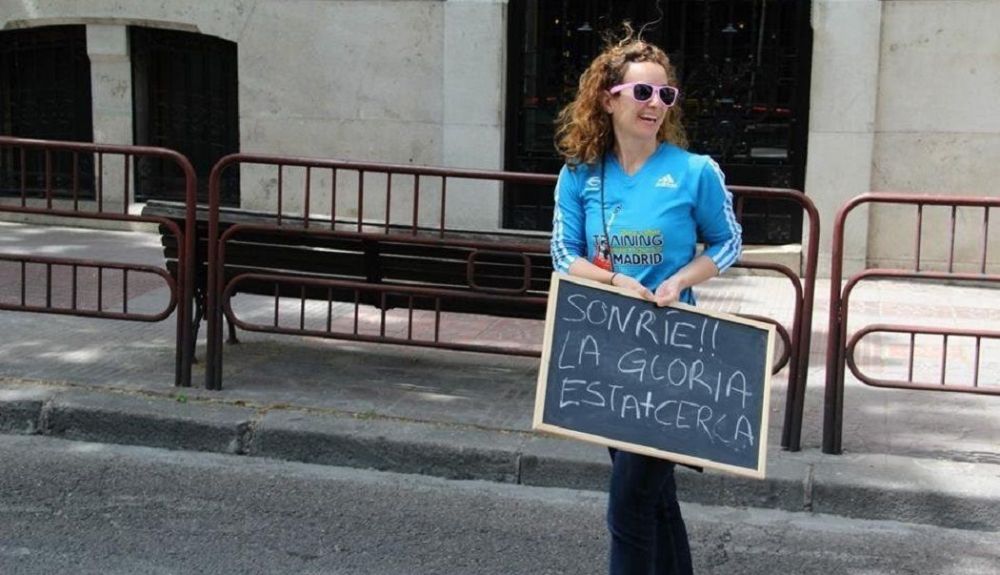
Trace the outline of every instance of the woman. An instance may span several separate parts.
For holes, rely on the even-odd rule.
[[[633,37],[629,28],[625,39],[606,48],[581,75],[577,98],[562,110],[557,121],[557,147],[566,160],[557,182],[551,249],[556,270],[627,289],[661,307],[677,301],[695,304],[692,287],[724,271],[741,256],[741,229],[733,214],[732,201],[719,168],[709,157],[687,153],[674,70],[663,50]],[[692,572],[688,538],[676,495],[673,462],[622,451],[610,450],[613,464],[607,519],[611,536],[610,567],[611,574],[680,574]],[[696,254],[698,240],[704,242],[706,249]]]

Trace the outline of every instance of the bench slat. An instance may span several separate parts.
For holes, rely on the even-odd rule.
[[[328,228],[330,222],[312,221],[309,231],[302,228],[302,218],[284,215],[281,229],[303,232],[284,235],[253,229],[242,230],[230,237],[225,246],[225,283],[243,273],[285,274],[294,277],[344,279],[384,285],[408,285],[476,292],[469,284],[468,272],[470,256],[474,261],[474,282],[481,289],[517,293],[524,287],[525,266],[529,266],[530,280],[524,295],[543,297],[547,293],[552,269],[547,237],[540,234],[477,232],[464,230],[448,231],[442,240],[435,230],[419,230],[417,235],[404,238],[331,236],[309,232]],[[436,304],[432,298],[413,299],[414,308],[503,316],[538,318],[544,317],[544,307],[536,304],[504,304],[445,297]],[[275,215],[223,207],[220,213],[220,234],[234,224],[276,224]],[[196,244],[200,265],[196,271],[196,282],[204,289],[207,254],[207,210],[199,208]],[[304,291],[307,299],[355,302],[355,291],[335,287],[328,293],[326,289],[309,287]],[[184,207],[178,203],[149,201],[142,213],[183,221]],[[160,226],[161,242],[170,272],[176,274],[177,240],[164,226]],[[456,245],[451,242],[475,242],[485,244],[517,244],[531,249],[522,256],[521,252],[495,253],[489,247],[478,250],[468,245]],[[273,282],[244,280],[237,287],[237,292],[274,296]],[[411,304],[408,296],[387,294],[386,308],[407,307]],[[380,295],[371,291],[360,296],[361,303],[381,307]],[[282,288],[282,296],[301,298],[302,291]],[[390,233],[408,234],[410,229],[403,226],[390,226]],[[409,237],[433,239],[432,243],[408,242]],[[366,231],[381,233],[386,229],[381,225],[368,227]],[[356,224],[341,226],[348,231],[356,231]]]

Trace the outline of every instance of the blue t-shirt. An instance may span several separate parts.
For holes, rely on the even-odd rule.
[[[708,156],[693,154],[668,143],[662,143],[634,175],[625,174],[614,154],[607,154],[604,161],[604,197],[602,206],[601,189],[601,163],[592,164],[565,165],[560,172],[556,188],[551,247],[554,269],[565,273],[576,258],[585,257],[595,264],[610,245],[610,258],[614,270],[636,278],[646,287],[654,291],[661,283],[695,258],[698,241],[705,242],[704,254],[711,258],[721,273],[737,261],[741,252],[741,229],[733,213],[731,193],[725,188],[723,176],[717,164]],[[681,301],[694,304],[694,297],[689,288],[681,296]],[[605,238],[605,224],[610,238]]]

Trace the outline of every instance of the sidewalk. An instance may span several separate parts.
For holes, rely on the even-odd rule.
[[[152,324],[0,311],[0,432],[38,433],[71,439],[210,451],[443,476],[586,489],[605,490],[609,466],[606,450],[596,446],[531,433],[537,359],[240,332],[241,344],[226,346],[223,391],[173,388],[174,324],[171,320]],[[829,284],[821,281],[817,290],[802,451],[793,453],[779,448],[785,400],[785,374],[774,378],[767,480],[760,481],[714,472],[679,472],[682,500],[715,505],[768,507],[1000,532],[1000,397],[876,389],[861,385],[848,373],[842,456],[820,453]],[[895,282],[864,287],[852,297],[852,316],[859,322],[927,322],[995,328],[1000,321],[1000,290],[947,288]],[[113,250],[116,258],[162,266],[158,235],[88,231],[0,224],[0,251],[99,258]],[[788,317],[792,311],[785,280],[736,274],[710,281],[700,292],[701,304],[715,309]],[[527,346],[540,342],[541,323],[469,316],[464,327],[483,338],[521,338]],[[873,338],[862,349],[862,365],[876,375],[906,368],[899,341]],[[153,277],[128,293],[129,310],[162,308],[166,291]],[[1000,386],[1000,350],[984,341],[981,385]],[[19,297],[19,270],[0,261],[0,302]],[[914,369],[936,382],[940,368],[940,352],[921,348]],[[972,355],[960,349],[948,362],[949,373],[970,369]],[[254,297],[237,300],[240,314],[255,314]],[[105,303],[111,306],[121,293],[106,285]],[[203,385],[203,364],[197,364],[194,385]],[[197,357],[204,358],[203,331]]]

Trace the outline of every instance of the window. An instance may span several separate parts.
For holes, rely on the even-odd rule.
[[[133,75],[133,95],[135,140],[136,144],[164,147],[178,151],[191,161],[198,178],[199,202],[207,202],[207,189],[211,168],[221,157],[239,151],[237,80],[237,49],[235,43],[202,34],[131,26],[129,30]],[[183,201],[184,176],[169,162],[148,158],[139,161],[136,171],[136,199],[141,202],[151,198]],[[239,205],[238,170],[227,170],[221,191],[224,205]]]
[[[86,31],[84,26],[50,26],[0,32],[0,134],[16,137],[89,142],[93,140],[90,65],[86,47]],[[46,188],[45,176],[46,158],[44,153],[5,148],[0,153],[0,190],[5,195],[20,195],[23,187],[26,197],[38,197],[44,195]],[[94,158],[84,153],[76,158],[75,171],[73,153],[50,153],[53,197],[69,197],[75,186],[80,198],[94,196]]]

